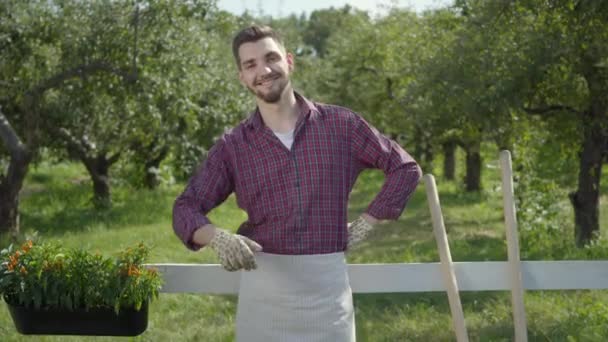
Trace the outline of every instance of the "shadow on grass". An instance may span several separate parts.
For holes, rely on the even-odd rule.
[[[420,293],[390,293],[354,294],[354,301],[356,306],[362,309],[368,308],[375,310],[380,310],[386,312],[399,311],[418,304],[431,305],[439,310],[437,311],[449,310],[449,305],[446,294],[441,292],[424,292]]]
[[[468,329],[469,334],[472,340],[479,341],[506,342],[512,342],[514,337],[514,332],[512,322],[507,320],[503,320],[489,325],[485,325],[479,329]],[[538,341],[537,339],[533,339],[533,341]]]
[[[30,194],[23,199],[22,204],[21,218],[22,228],[35,230],[46,235],[59,235],[68,232],[75,232],[94,227],[102,226],[106,228],[128,228],[129,226],[151,224],[170,217],[173,197],[171,191],[164,189],[134,191],[130,189],[119,187],[114,187],[112,195],[112,207],[107,209],[96,209],[91,200],[91,188],[89,184],[84,183],[79,185],[61,186],[53,186],[43,191]]]
[[[445,222],[445,226],[448,233],[454,232],[465,231],[469,231],[473,228],[478,227],[482,230],[486,230],[492,226],[497,224],[501,226],[504,222],[503,217],[497,215],[493,217],[472,218],[470,217],[464,218],[456,217],[452,216],[444,218]]]
[[[466,192],[459,190],[454,191],[439,191],[440,202],[442,206],[466,206],[483,202],[487,201],[487,195],[482,192]]]
[[[393,340],[397,337],[399,341],[451,341],[456,339],[452,329],[451,316],[447,294],[443,292],[426,292],[423,293],[354,294],[354,298],[358,323],[358,333],[364,341]],[[472,341],[510,341],[513,333],[510,315],[494,317],[482,317],[483,320],[489,319],[493,322],[485,322],[481,325],[468,323],[467,329]],[[496,304],[507,305],[509,301],[509,294],[505,292],[461,292],[461,298],[465,315],[468,319],[479,320],[479,313]],[[382,326],[367,323],[371,319],[378,321],[391,322],[390,331],[376,331]]]
[[[30,180],[35,183],[50,183],[53,178],[51,174],[45,173],[32,173],[28,175],[28,180]]]
[[[450,241],[450,246],[452,257],[454,261],[503,261],[507,259],[506,243],[503,237],[492,237],[485,234],[468,234]]]

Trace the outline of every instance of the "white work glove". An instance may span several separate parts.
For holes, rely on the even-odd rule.
[[[368,237],[372,230],[373,230],[374,226],[367,222],[364,218],[361,216],[354,221],[348,224],[348,235],[347,250],[351,249],[357,245],[362,241]]]
[[[209,246],[215,251],[219,258],[221,265],[228,271],[236,271],[240,269],[251,270],[257,268],[253,252],[258,252],[262,250],[262,247],[254,241],[244,236],[230,233],[222,229],[216,229],[215,234],[211,241],[209,242]]]

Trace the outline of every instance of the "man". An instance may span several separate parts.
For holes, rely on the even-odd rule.
[[[240,82],[256,96],[257,108],[248,118],[222,136],[210,150],[206,159],[175,203],[173,214],[174,230],[189,249],[196,250],[207,245],[214,250],[224,268],[229,271],[246,270],[241,276],[236,324],[236,341],[355,341],[354,313],[344,254],[367,236],[380,219],[398,219],[422,174],[415,160],[393,141],[381,134],[360,116],[345,108],[312,102],[294,91],[289,78],[294,69],[294,58],[285,48],[277,33],[267,26],[251,26],[238,33],[233,42],[233,53],[237,64]],[[384,170],[386,180],[380,192],[362,215],[347,225],[347,204],[350,193],[359,173],[368,167]],[[223,202],[233,191],[236,195],[237,204],[248,213],[248,220],[239,227],[237,234],[215,227],[205,215]]]

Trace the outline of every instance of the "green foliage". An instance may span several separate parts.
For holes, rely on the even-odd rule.
[[[134,247],[130,247],[123,251],[115,258],[105,257],[97,253],[94,254],[82,249],[66,249],[57,243],[49,243],[37,244],[29,240],[20,247],[10,246],[0,252],[0,293],[9,304],[38,308],[58,308],[70,310],[77,308],[90,309],[100,307],[112,307],[118,313],[121,308],[134,308],[138,311],[144,302],[158,297],[162,279],[156,270],[143,268],[143,263],[149,253],[149,249],[142,243]]]
[[[368,18],[368,14],[353,8],[349,5],[345,5],[341,8],[333,8],[316,10],[311,13],[302,36],[303,41],[307,44],[313,47],[316,53],[320,57],[324,57],[328,51],[327,43],[329,39],[336,31],[345,29],[344,25],[348,24],[350,17],[358,16]]]
[[[572,214],[567,200],[567,194],[572,188],[572,179],[576,177],[576,147],[562,142],[566,139],[570,139],[578,133],[576,127],[568,124],[566,120],[561,119],[561,127],[558,134],[551,131],[551,127],[558,124],[524,116],[519,118],[513,127],[518,133],[513,142],[513,161],[517,215],[521,238],[521,254],[523,259],[560,259],[571,254],[575,249],[573,241],[573,229],[567,217]],[[556,155],[562,158],[551,158]]]

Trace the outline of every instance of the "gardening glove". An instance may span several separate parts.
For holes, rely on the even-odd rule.
[[[354,221],[348,224],[348,235],[347,250],[351,249],[357,245],[362,241],[368,237],[374,227],[369,223],[361,216]]]
[[[215,251],[219,258],[221,265],[228,271],[236,271],[240,269],[250,270],[257,268],[253,252],[257,252],[262,250],[262,247],[254,241],[244,236],[230,233],[222,229],[216,229],[215,234],[209,243],[209,246]]]

